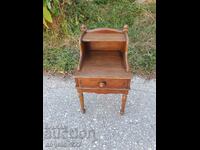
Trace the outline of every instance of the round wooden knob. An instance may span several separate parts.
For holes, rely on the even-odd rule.
[[[123,32],[128,32],[128,25],[124,25],[123,30]]]
[[[84,32],[88,29],[87,28],[83,23],[81,26],[81,31]]]
[[[106,86],[106,82],[100,82],[99,84],[99,88],[100,87],[102,88]]]

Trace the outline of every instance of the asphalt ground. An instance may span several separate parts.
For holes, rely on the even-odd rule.
[[[121,94],[100,94],[84,93],[86,113],[82,114],[80,111],[79,99],[73,78],[69,77],[49,76],[44,74],[43,79],[43,146],[44,150],[66,150],[70,149],[75,150],[100,150],[104,149],[115,150],[120,150],[124,149],[129,150],[156,150],[156,80],[146,80],[137,76],[133,77],[131,84],[131,89],[128,94],[125,113],[122,117],[119,113],[121,102]]]

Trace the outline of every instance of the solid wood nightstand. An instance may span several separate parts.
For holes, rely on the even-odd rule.
[[[79,94],[81,111],[83,113],[85,113],[83,92],[95,93],[100,94],[110,94],[108,93],[122,94],[122,99],[121,104],[120,115],[124,114],[125,106],[128,92],[130,88],[130,84],[132,76],[132,73],[129,71],[128,58],[128,27],[126,24],[123,29],[124,30],[120,30],[108,28],[99,28],[91,30],[87,30],[86,26],[82,25],[81,29],[83,33],[82,34],[79,41],[80,47],[80,58],[78,68],[74,76],[76,84],[76,88]]]

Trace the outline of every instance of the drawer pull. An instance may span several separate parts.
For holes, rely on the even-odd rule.
[[[106,82],[100,82],[99,84],[99,88],[100,87],[102,88],[106,86]]]

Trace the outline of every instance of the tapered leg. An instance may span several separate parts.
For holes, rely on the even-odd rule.
[[[84,113],[85,113],[84,102],[84,100],[83,93],[79,93],[80,107],[81,112]]]
[[[121,107],[120,114],[123,115],[124,113],[126,103],[127,97],[127,95],[125,94],[122,95]]]

